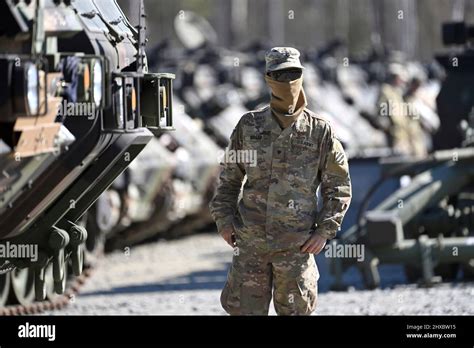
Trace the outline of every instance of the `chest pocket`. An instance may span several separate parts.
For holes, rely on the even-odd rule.
[[[260,178],[267,175],[271,161],[271,136],[270,132],[264,132],[262,133],[257,133],[246,135],[244,137],[244,142],[243,147],[244,151],[243,156],[250,160],[243,163],[246,169],[247,177],[251,180]]]
[[[318,144],[313,140],[303,136],[300,136],[291,138],[290,146],[290,150],[289,161],[291,166],[298,169],[301,173],[301,177],[307,180],[312,180],[316,179],[318,173],[318,169],[320,162],[320,156]]]

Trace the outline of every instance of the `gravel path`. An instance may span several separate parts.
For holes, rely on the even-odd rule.
[[[98,268],[82,289],[79,295],[71,299],[71,303],[65,309],[44,314],[73,315],[193,315],[225,315],[218,300],[226,277],[226,272],[232,258],[232,251],[216,234],[203,234],[189,237],[174,241],[160,241],[156,243],[134,247],[107,255]],[[428,315],[453,314],[474,314],[474,283],[444,284],[428,289],[419,288],[415,285],[395,285],[405,281],[401,269],[396,267],[386,267],[382,270],[383,288],[371,291],[363,290],[359,275],[355,272],[348,272],[346,279],[355,286],[346,292],[328,292],[331,280],[324,257],[320,255],[317,260],[321,275],[319,285],[320,291],[316,315],[375,315],[424,314]],[[271,314],[275,313],[271,307]]]

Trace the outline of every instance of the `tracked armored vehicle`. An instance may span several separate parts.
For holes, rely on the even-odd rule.
[[[78,275],[83,271],[84,259],[102,237],[87,231],[84,213],[131,163],[155,135],[172,128],[172,74],[149,73],[145,51],[145,16],[143,1],[137,2],[140,7],[139,27],[133,27],[114,0],[43,0],[31,1],[1,0],[0,8],[0,139],[0,306],[12,303],[26,304],[50,298],[65,291],[68,272]]]

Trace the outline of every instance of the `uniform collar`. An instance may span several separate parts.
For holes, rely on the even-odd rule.
[[[293,124],[283,130],[281,128],[278,122],[275,118],[271,113],[270,107],[268,107],[262,115],[264,123],[263,129],[258,129],[259,128],[263,128],[258,126],[259,122],[257,122],[257,129],[260,133],[263,131],[268,131],[277,136],[277,137],[284,132],[289,132],[291,129],[291,132],[305,132],[307,127],[310,125],[309,118],[310,117],[306,109],[300,114]]]

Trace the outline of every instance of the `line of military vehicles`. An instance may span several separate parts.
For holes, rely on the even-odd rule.
[[[217,47],[215,33],[207,21],[190,11],[175,18],[175,32],[184,47],[177,49],[166,40],[145,51],[146,14],[141,0],[137,27],[132,26],[115,0],[0,0],[0,7],[0,172],[0,306],[53,299],[66,290],[69,280],[91,266],[104,251],[127,247],[159,238],[182,236],[213,227],[207,205],[213,194],[219,172],[219,158],[235,125],[242,114],[267,102],[268,95],[263,78],[265,44],[255,43],[237,52]],[[376,99],[388,65],[399,57],[377,48],[369,56],[350,60],[350,64],[341,64],[335,57],[344,44],[335,40],[320,50],[304,52],[305,69],[305,88],[311,107],[333,122],[349,155],[354,191],[353,203],[344,225],[346,232],[333,243],[345,244],[364,243],[368,256],[361,264],[350,259],[334,259],[331,266],[336,280],[334,288],[343,288],[342,275],[347,268],[355,266],[361,270],[368,288],[378,286],[380,281],[377,265],[383,263],[403,263],[409,280],[421,280],[426,284],[456,277],[460,268],[466,279],[474,274],[473,228],[474,218],[473,164],[474,114],[474,55],[469,46],[474,36],[471,28],[462,23],[451,23],[443,27],[445,43],[465,47],[454,56],[439,56],[436,63],[426,66],[413,62],[402,62],[410,73],[423,81],[418,102],[421,118],[430,132],[438,131],[433,138],[427,133],[426,143],[434,152],[423,159],[397,155],[388,145],[386,133],[374,122]],[[170,71],[174,73],[153,73],[149,71]]]

